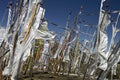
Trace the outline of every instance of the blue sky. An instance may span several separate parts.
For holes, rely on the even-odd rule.
[[[75,16],[76,16],[80,9],[81,4],[83,7],[83,11],[81,17],[80,15],[80,19],[86,20],[85,21],[84,25],[85,24],[92,24],[96,26],[98,22],[99,14],[99,12],[101,0],[45,0],[46,17],[49,21],[49,22],[53,22],[58,24],[59,25],[63,27],[65,27],[66,22],[68,13],[70,12],[68,11],[72,11],[71,21],[71,25],[69,26],[72,26],[73,20]],[[119,6],[120,0],[109,0],[109,5],[108,10],[120,10],[120,4]],[[110,25],[107,30],[107,31],[109,38],[109,43],[110,41],[112,30],[112,26]],[[53,30],[57,32],[59,31],[63,31],[61,29],[57,28],[50,24],[49,25],[50,30]],[[111,19],[112,19],[116,20],[117,14],[112,14]],[[118,33],[116,37],[115,42],[117,42],[120,37],[120,33]],[[82,31],[86,31],[87,30],[86,28],[88,27],[82,26],[81,25]],[[92,33],[90,34],[93,34],[93,31],[96,29],[94,28],[93,28],[88,31]],[[117,27],[120,28],[120,19]],[[85,15],[89,13],[93,15],[89,16],[87,16]],[[88,36],[82,35],[82,39],[84,36],[85,38]],[[92,14],[97,14],[95,15]]]
[[[76,16],[80,9],[81,4],[83,7],[83,11],[81,17],[80,15],[80,19],[84,20],[85,21],[84,24],[90,24],[97,25],[99,16],[99,12],[100,4],[101,0],[43,0],[44,4],[44,6],[43,6],[46,10],[45,16],[48,21],[49,21],[49,29],[53,31],[54,31],[59,34],[59,33],[65,31],[54,26],[50,24],[52,22],[53,22],[63,27],[65,27],[66,22],[67,18],[69,12],[72,11],[72,14],[70,20],[70,27],[72,27],[74,17]],[[7,5],[10,0],[0,0],[0,23],[5,12],[6,11],[7,11]],[[119,6],[120,0],[109,0],[109,10],[120,10],[120,4]],[[107,32],[110,39],[111,35],[111,31],[112,32],[111,28],[113,27],[109,26]],[[2,24],[0,25],[5,26],[6,26],[7,14],[7,12],[5,18],[4,20]],[[87,27],[83,26],[81,26],[81,30],[84,31],[88,30],[87,29]],[[117,14],[113,14],[111,17],[111,18],[116,19]],[[117,41],[120,37],[120,33],[115,37],[117,37],[115,41]],[[94,27],[93,29],[89,30],[89,32],[93,33],[95,29]],[[120,28],[120,19],[118,25],[117,27]],[[93,14],[89,16],[87,16],[87,15],[88,13]],[[83,35],[82,37],[87,37]],[[92,15],[94,14],[96,14],[96,15]],[[12,0],[14,1],[16,0]]]

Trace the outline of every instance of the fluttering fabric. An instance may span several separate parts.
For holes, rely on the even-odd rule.
[[[5,29],[4,28],[0,28],[0,46],[5,37]]]
[[[57,51],[56,51],[54,56],[53,57],[53,58],[57,58],[57,57],[60,53],[62,49],[62,47],[64,43],[65,38],[67,34],[65,34],[65,35],[61,37]]]
[[[110,20],[110,15],[103,10],[99,12],[101,13],[100,14],[98,26],[99,26],[101,31],[105,31],[106,30],[108,25],[109,25],[111,21]]]
[[[103,32],[110,23],[110,19],[109,21],[110,15],[109,14],[105,12],[102,8],[103,8],[103,3],[107,0],[101,0],[101,4],[100,9],[99,18],[98,27],[100,27]]]
[[[63,56],[64,54],[63,62],[71,61],[70,60],[69,54],[72,47],[72,45],[75,41],[77,38],[77,36],[75,36],[72,41],[68,42],[66,48],[64,49]]]
[[[50,56],[49,52],[48,48],[49,50],[49,45],[48,41],[44,41],[44,45],[41,57],[39,61],[42,65],[47,65],[48,63],[48,59]]]
[[[103,70],[106,70],[107,68],[107,59],[106,61],[107,57],[106,59],[106,53],[108,42],[108,38],[106,32],[107,27],[110,23],[111,22],[110,19],[110,15],[102,9],[103,5],[103,4],[105,1],[106,0],[102,0],[101,3],[100,12],[98,26],[98,42],[97,40],[98,43],[97,48],[98,46],[98,50],[97,51],[99,55],[100,63],[99,68]]]
[[[22,14],[21,14],[19,19],[20,19],[20,23],[19,21],[20,26],[24,27],[22,29],[22,30],[21,34],[18,39],[17,44],[15,51],[15,56],[13,60],[12,58],[13,65],[11,66],[8,65],[7,69],[6,67],[5,70],[3,72],[3,74],[12,74],[11,79],[11,80],[15,80],[17,75],[18,75],[19,69],[20,71],[20,67],[22,60],[24,60],[22,61],[26,60],[27,56],[29,56],[30,53],[29,52],[31,47],[30,47],[32,42],[35,38],[36,37],[40,36],[41,35],[41,37],[44,37],[44,39],[48,40],[45,38],[52,39],[56,36],[54,36],[49,32],[45,32],[47,33],[40,32],[43,34],[36,35],[41,31],[39,30],[37,30],[40,25],[42,22],[43,21],[41,21],[44,16],[44,9],[42,8],[38,5],[38,9],[37,9],[35,18],[34,19],[34,23],[32,22],[33,25],[32,26],[30,30],[30,32],[27,37],[28,38],[23,40],[25,40],[23,43],[22,39],[23,41],[22,37],[23,38],[28,27],[27,27],[29,24],[30,18],[29,18],[32,14],[33,8],[34,10],[35,4],[36,6],[38,2],[42,0],[39,0],[35,1],[29,0],[29,6],[27,10],[26,7],[27,6],[24,6],[23,11],[22,9]],[[20,28],[14,28],[14,31],[17,29],[19,30]],[[17,21],[15,27],[16,27],[19,20],[18,20]],[[24,4],[25,5],[26,3],[28,1],[25,1]],[[27,11],[27,17],[25,17],[26,13]],[[26,23],[23,23],[23,21],[24,19]],[[8,73],[4,73],[4,72],[8,71]],[[22,44],[21,42],[22,40]],[[50,38],[51,37],[53,38]]]
[[[105,79],[106,75],[107,77],[107,74],[112,67],[114,65],[118,62],[120,55],[120,39],[114,48],[112,52],[113,55],[114,53],[114,56],[111,56],[108,61],[108,68],[104,71],[102,72],[98,80],[102,80]]]
[[[107,60],[106,53],[108,41],[107,33],[106,35],[104,32],[100,31],[100,40],[98,48],[98,53],[100,54],[99,59],[100,57],[100,63],[99,68],[103,70],[106,70],[107,66]]]

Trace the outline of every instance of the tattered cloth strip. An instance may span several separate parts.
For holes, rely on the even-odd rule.
[[[109,20],[110,16],[110,15],[102,9],[103,7],[103,3],[107,0],[102,0],[101,3],[100,12],[99,17],[98,28],[99,26],[101,30],[104,31],[110,23],[110,18]]]
[[[107,33],[106,35],[104,32],[100,31],[100,40],[98,48],[99,57],[100,59],[100,63],[99,68],[103,70],[106,70],[107,68],[107,60],[106,53],[108,41]]]
[[[79,57],[79,66],[78,67],[82,66],[81,65],[81,61],[82,63],[83,56],[85,49],[86,46],[88,42],[89,41],[85,39],[83,44],[81,53]]]
[[[106,77],[109,71],[116,62],[117,64],[120,56],[120,39],[114,48],[112,52],[113,55],[114,53],[114,56],[109,58],[111,59],[108,60],[108,68],[100,74],[100,75],[99,79],[96,80],[104,80]]]
[[[114,22],[116,23],[112,25],[112,36],[111,40],[110,45],[107,56],[108,58],[110,56],[114,46],[114,40],[118,32],[120,32],[120,29],[117,29],[117,26],[120,15],[120,13],[119,11],[116,22]]]
[[[7,67],[4,69],[3,74],[4,75],[10,75],[11,73],[11,69],[13,64],[14,58],[13,51],[12,47],[13,49],[12,45],[13,46],[11,43],[10,52],[10,56],[11,56]],[[18,17],[14,25],[13,24],[14,29],[13,27],[14,32],[13,35],[15,35],[19,29],[17,29],[18,25],[18,23],[21,24],[22,23],[25,16],[26,11],[23,11],[27,9],[24,7],[23,6],[23,10],[22,12],[20,16],[21,17]],[[13,41],[14,41],[14,37],[13,36]],[[19,21],[20,21],[20,22],[19,23]],[[14,43],[14,42],[13,42],[13,43]]]
[[[111,21],[110,20],[110,15],[106,12],[103,10],[101,11],[100,12],[99,21],[98,26],[99,26],[101,31],[105,31],[106,30],[108,25],[109,25]]]
[[[119,11],[117,18],[116,23],[112,25],[112,36],[109,49],[107,53],[107,57],[109,60],[110,55],[111,56],[115,54],[111,54],[113,50],[114,46],[114,40],[118,32],[120,32],[120,29],[117,29],[118,20],[119,20],[120,13]],[[117,66],[117,62],[115,65],[114,64],[111,71],[113,75],[116,75]]]
[[[75,41],[77,38],[77,36],[75,36],[72,41],[68,42],[66,48],[64,49],[63,56],[64,54],[63,62],[70,61],[69,54],[72,47],[72,45]]]
[[[44,46],[41,57],[39,61],[41,63],[43,64],[41,65],[45,65],[48,64],[48,59],[50,56],[49,52],[48,48],[49,50],[49,45],[48,41],[44,41]]]
[[[28,47],[32,42],[33,39],[35,39],[36,36],[38,36],[36,35],[36,32],[33,31],[33,29],[31,28],[30,33],[28,34],[28,36],[26,36],[26,39],[25,39],[26,41],[23,43],[21,44],[21,48],[18,50],[18,52],[15,53],[20,54],[19,58],[18,58],[18,61],[16,62],[14,70],[13,70],[12,77],[10,78],[15,79],[16,76],[17,76],[20,69],[21,61],[22,60],[24,53]],[[34,23],[35,22],[32,27],[34,27],[34,29],[36,29],[37,30],[38,27],[39,27],[40,23],[37,22],[41,22],[41,19],[40,18],[41,18],[41,15],[39,15],[40,12],[37,13],[36,18],[38,18],[38,19],[35,19]],[[50,36],[47,36],[47,34],[40,34],[41,36],[47,36],[46,38],[49,38]],[[52,38],[54,38],[53,36]],[[39,8],[40,9],[40,8]],[[39,11],[40,11],[40,10]],[[39,20],[39,21],[38,20]],[[50,34],[50,33],[49,33]]]
[[[117,75],[117,69],[118,65],[117,67],[118,63],[119,61],[120,63],[120,55],[119,58],[116,62],[112,67],[112,73],[113,75]]]
[[[7,44],[8,42],[8,35],[10,34],[8,34],[10,27],[11,15],[11,5],[9,6],[8,17],[6,29],[2,28],[0,28],[0,47],[2,42],[4,39]]]
[[[72,46],[68,46],[66,50],[66,54],[64,55],[63,62],[67,62],[70,61],[69,55],[71,47]]]
[[[33,34],[37,35],[35,37],[35,39],[37,39],[50,40],[54,39],[56,35],[54,32],[49,31],[45,31],[32,28],[31,31],[35,32]]]
[[[99,68],[103,70],[106,70],[107,68],[107,60],[106,53],[108,41],[108,38],[106,32],[107,27],[110,23],[111,22],[110,19],[110,15],[106,12],[103,10],[102,11],[103,4],[105,0],[102,0],[101,3],[100,12],[98,26],[98,30],[97,39],[98,37],[97,44],[98,42],[97,47],[98,51],[97,49],[98,54],[97,52],[98,56],[96,57],[99,57],[100,61],[100,63]]]
[[[113,26],[113,29],[111,41],[109,49],[107,56],[109,57],[110,56],[112,51],[114,47],[114,40],[117,34],[120,30]],[[117,64],[120,60],[118,60],[118,62],[113,65],[112,70],[113,71],[111,71],[113,75],[116,75],[117,65]],[[114,54],[113,53],[113,55],[114,55]]]
[[[0,46],[5,36],[5,30],[6,29],[2,28],[0,30]]]
[[[30,33],[27,33],[29,34],[24,37],[27,38],[23,40],[25,40],[23,44],[23,41],[22,44],[18,42],[21,42],[19,41],[18,40],[17,47],[20,47],[18,48],[20,49],[16,48],[15,53],[17,56],[19,53],[19,56],[18,56],[16,61],[18,61],[12,65],[16,67],[13,69],[12,70],[13,73],[12,74],[11,80],[12,78],[14,80],[15,78],[15,76],[16,78],[18,74],[20,69],[21,61],[23,58],[24,53],[27,49],[29,45],[30,45],[32,41],[36,36],[37,35],[33,34],[35,33],[30,30]],[[36,22],[39,22],[41,21],[41,15],[38,15],[41,13],[39,11],[41,10],[37,9],[39,10],[36,16],[36,18],[34,22],[35,22],[33,25],[33,28],[34,26],[36,30],[39,26],[41,24]],[[43,35],[46,36],[46,34]],[[33,2],[34,2],[34,1],[33,0]],[[33,16],[32,15],[32,17],[33,17]],[[40,21],[38,21],[38,20],[39,20]],[[31,23],[30,22],[30,24],[31,24]],[[37,24],[37,25],[36,26],[36,24]],[[49,37],[49,36],[48,35],[48,37]]]
[[[24,53],[23,57],[22,62],[25,62],[29,55],[30,55],[30,51],[31,51],[32,46],[31,43]]]
[[[53,58],[57,58],[57,57],[60,53],[62,49],[63,44],[65,39],[65,36],[62,36],[60,40],[59,45],[57,51],[56,51],[54,56],[53,57]]]

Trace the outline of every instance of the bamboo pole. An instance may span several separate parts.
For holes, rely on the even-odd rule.
[[[0,49],[1,51],[2,57],[0,59],[0,80],[2,80],[3,76],[2,77],[2,73],[3,67],[2,69],[3,65],[4,60],[3,62],[4,56],[5,48],[6,42],[3,41],[2,46]]]
[[[67,46],[67,44],[70,40],[70,36],[67,37],[68,33],[67,32],[66,39],[65,38],[64,43],[61,51],[56,60],[56,63],[54,63],[55,67],[55,69],[54,73],[56,73],[56,71],[60,71],[60,67],[61,68],[64,55],[63,54],[64,50]],[[69,22],[71,14],[71,12],[70,12],[67,18],[66,27],[67,30],[66,31],[68,30],[69,26]],[[70,34],[71,36],[71,31]],[[57,68],[58,68],[58,69],[57,70]]]
[[[37,11],[38,7],[39,4],[37,4],[34,8],[33,12],[30,18],[30,22],[29,22],[27,31],[25,35],[24,34],[23,42],[21,43],[25,44],[27,38],[30,32],[32,25],[34,19]],[[25,69],[26,70],[22,73],[25,74],[26,74],[28,66],[26,66]],[[29,58],[28,61],[26,64],[29,65]]]
[[[38,42],[38,47],[36,55],[36,58],[37,62],[38,62],[41,56],[41,55],[43,48],[43,43],[42,39],[40,39],[38,40],[39,44]]]
[[[3,78],[2,73],[4,66],[3,67],[4,61],[3,62],[4,59],[5,49],[7,37],[5,38],[3,39],[5,40],[3,40],[1,45],[0,48],[2,56],[1,55],[0,62],[0,80],[4,79]],[[8,19],[7,23],[6,36],[8,33],[9,28],[10,30],[10,21],[11,15],[11,11],[12,1],[11,3],[10,1],[9,5],[8,9],[9,7]]]
[[[25,35],[23,39],[23,42],[24,44],[30,32],[32,25],[33,22],[38,8],[39,4],[39,2],[34,8],[33,12],[30,18],[30,21],[28,25],[28,28]]]
[[[97,40],[96,43],[96,50],[97,50],[98,50],[100,37],[99,36],[100,32],[99,32],[102,26],[106,13],[109,13],[105,11],[103,15],[102,19],[100,23],[100,25],[98,25]],[[98,65],[97,66],[98,62],[98,58],[99,54],[98,52],[99,51],[95,51],[97,52],[96,59],[96,65],[91,65],[93,66],[91,67],[96,69]],[[108,0],[105,1],[107,1],[106,6],[106,11],[108,7]],[[102,8],[102,7],[101,5],[100,12]],[[94,74],[96,71],[95,69],[95,71]],[[94,78],[95,80],[95,75]]]
[[[74,60],[73,61],[76,61],[76,59],[78,56],[79,51],[78,50],[79,44],[80,32],[80,27],[77,26],[80,14],[81,15],[82,14],[83,6],[80,6],[80,10],[76,16],[75,16],[73,28],[73,29],[71,30],[75,29],[76,26],[78,30],[77,29],[78,33],[76,33],[77,37],[75,44],[75,48],[74,51],[78,53],[74,53],[77,55],[74,56]],[[72,63],[71,64],[72,61],[70,61],[70,68],[69,68],[71,71],[71,67]],[[70,33],[72,34],[73,32],[73,31]],[[69,72],[68,75],[69,77]]]
[[[35,58],[33,57],[34,51],[34,46],[35,46],[34,44],[31,50],[31,54],[30,63],[30,69],[29,73],[30,77],[30,80],[32,80],[32,76],[34,75],[32,75],[33,71],[34,61]]]
[[[106,77],[108,72],[112,67],[115,63],[116,61],[116,57],[118,60],[119,54],[120,50],[119,52],[120,46],[120,40],[119,40],[112,52],[113,55],[114,53],[114,57],[110,57],[109,61],[108,62],[108,68],[104,71],[100,72],[102,73],[98,75],[100,76],[96,79],[98,80],[102,80]]]

